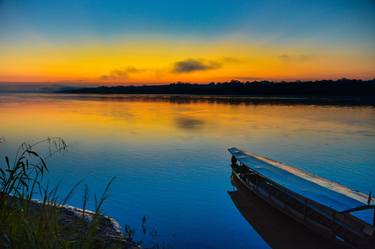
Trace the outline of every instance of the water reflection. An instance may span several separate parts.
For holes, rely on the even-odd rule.
[[[201,129],[205,121],[194,118],[186,117],[177,117],[176,119],[176,123],[177,127],[182,129],[185,130],[197,130]]]
[[[173,248],[220,248],[269,248],[257,231],[252,228],[237,210],[227,192],[231,187],[228,175],[230,171],[227,148],[235,146],[278,160],[366,193],[375,189],[375,159],[374,155],[375,111],[374,106],[355,106],[292,104],[286,101],[279,104],[239,98],[191,96],[148,96],[48,95],[26,95],[0,95],[0,136],[6,137],[6,142],[0,145],[0,158],[13,153],[21,142],[38,140],[51,136],[63,137],[68,143],[70,149],[64,154],[49,161],[51,183],[62,182],[62,192],[68,191],[72,185],[84,178],[91,191],[100,193],[104,183],[116,175],[117,180],[114,184],[105,211],[119,220],[121,224],[129,224],[136,227],[145,214],[149,219],[149,226],[157,228],[161,240],[173,244]],[[70,204],[81,206],[82,200],[78,195]]]
[[[309,105],[332,106],[347,106],[351,107],[356,106],[375,106],[375,98],[366,96],[358,97],[348,97],[344,96],[338,97],[312,97],[290,96],[276,96],[272,97],[262,96],[224,96],[214,95],[210,96],[204,95],[171,95],[153,94],[149,95],[143,94],[65,94],[28,94],[26,95],[31,97],[23,100],[26,101],[31,98],[43,97],[44,98],[50,98],[54,100],[72,100],[79,99],[82,101],[101,101],[119,102],[123,101],[130,102],[166,102],[174,104],[193,104],[206,103],[215,104],[238,105],[261,105],[265,104],[272,105]],[[4,102],[8,102],[10,97],[24,96],[25,94],[2,94],[2,98],[0,98],[0,103],[4,100],[4,96],[8,96],[8,99]],[[21,101],[18,98],[17,101]]]
[[[232,176],[231,181],[236,190],[237,191],[228,191],[228,193],[233,202],[242,215],[249,223],[273,249],[298,249],[302,248],[309,249],[314,249],[318,248],[323,249],[344,249],[343,245],[338,245],[314,233],[284,214],[272,207],[243,186],[238,179]]]

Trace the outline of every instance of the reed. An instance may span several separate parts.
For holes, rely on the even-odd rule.
[[[88,215],[87,206],[89,195],[89,191],[87,185],[85,185],[83,196],[82,218],[73,224],[64,224],[62,218],[63,208],[73,195],[81,183],[80,182],[73,186],[69,192],[62,198],[58,197],[59,186],[51,187],[42,183],[48,170],[46,159],[67,149],[67,145],[63,139],[59,138],[49,138],[33,144],[29,144],[25,143],[20,146],[13,162],[7,157],[5,157],[5,164],[0,167],[0,248],[43,248],[101,248],[105,247],[110,248],[124,248],[124,242],[120,237],[108,244],[104,239],[97,236],[103,219],[102,208],[109,195],[108,194],[114,178],[106,185],[102,195],[94,197],[95,201],[95,208],[94,212],[90,212],[90,218],[88,222],[84,222]],[[42,145],[47,145],[49,152],[45,155],[41,155],[36,152],[36,147]],[[40,201],[34,201],[35,197]]]
[[[85,183],[82,195],[82,209],[73,209],[79,213],[79,219],[64,221],[64,212],[68,209],[66,205],[82,184],[81,181],[75,184],[63,197],[59,197],[59,186],[50,186],[43,181],[48,172],[47,159],[58,153],[66,151],[68,147],[65,141],[57,136],[33,143],[24,143],[19,146],[13,161],[6,156],[3,164],[0,164],[0,248],[9,249],[21,249],[25,248],[36,249],[73,249],[110,248],[138,248],[144,244],[143,240],[135,240],[136,230],[125,223],[124,230],[121,234],[115,229],[109,234],[102,234],[110,220],[102,214],[102,208],[109,196],[110,188],[116,178],[113,178],[107,183],[101,195],[93,194],[94,206],[94,211],[87,210],[90,194],[88,187]],[[147,219],[143,217],[140,225],[141,235],[145,240],[149,235],[152,241],[150,245],[143,248],[155,249],[166,248],[155,242],[157,235],[156,229],[148,231],[146,225]],[[42,155],[37,152],[43,146],[46,153]],[[0,145],[6,142],[5,138],[0,137]]]

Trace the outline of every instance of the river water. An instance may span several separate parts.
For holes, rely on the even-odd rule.
[[[5,155],[14,156],[18,145],[23,142],[31,142],[54,136],[62,137],[68,144],[68,150],[48,159],[49,173],[47,179],[50,185],[59,184],[62,196],[77,182],[81,180],[89,186],[90,194],[100,193],[111,178],[116,177],[110,191],[110,197],[104,205],[104,212],[118,220],[122,226],[128,224],[136,229],[136,239],[173,248],[269,248],[261,235],[245,220],[228,195],[228,191],[233,190],[230,179],[230,156],[226,149],[235,146],[288,164],[363,192],[375,191],[375,108],[371,106],[300,104],[278,101],[271,102],[226,98],[177,96],[173,97],[161,96],[17,94],[0,95],[0,137],[5,137],[5,142],[0,144],[1,164]],[[68,203],[78,206],[82,205],[81,188]],[[146,235],[144,236],[139,223],[146,216]],[[90,208],[94,205],[91,197]]]

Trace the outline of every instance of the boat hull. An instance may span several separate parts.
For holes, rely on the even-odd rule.
[[[321,235],[333,241],[343,247],[348,248],[362,248],[366,249],[375,248],[375,243],[367,238],[364,239],[360,234],[350,234],[338,218],[336,221],[334,217],[329,217],[330,210],[325,210],[324,207],[314,206],[306,200],[301,200],[300,196],[294,196],[293,193],[286,191],[275,184],[264,179],[256,172],[248,168],[242,167],[232,162],[232,176],[236,179],[247,189],[251,191],[266,202],[283,213],[305,226],[312,231]]]

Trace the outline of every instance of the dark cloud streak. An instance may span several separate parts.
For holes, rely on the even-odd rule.
[[[186,59],[188,60],[179,61],[174,63],[172,72],[175,73],[190,73],[198,71],[203,71],[217,69],[221,67],[222,65],[221,63],[213,61],[207,61],[195,59]]]
[[[118,69],[111,71],[111,73],[107,75],[103,75],[99,78],[102,80],[126,80],[129,76],[129,74],[140,73],[145,71],[145,69],[138,69],[134,67],[127,67],[129,68],[122,69]]]
[[[283,54],[276,57],[281,61],[285,62],[296,61],[302,62],[307,61],[311,59],[310,56],[306,55],[293,55]]]

